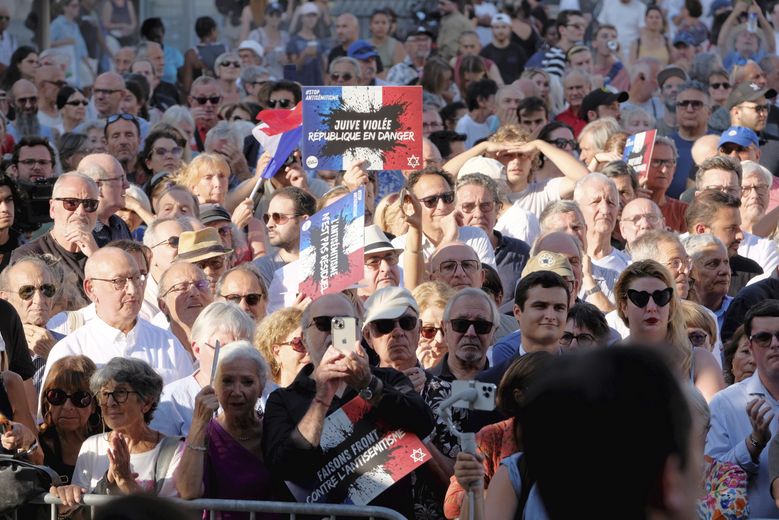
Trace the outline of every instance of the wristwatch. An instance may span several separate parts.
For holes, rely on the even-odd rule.
[[[378,378],[372,374],[370,380],[367,386],[359,391],[359,396],[363,399],[370,402],[373,398],[377,389],[379,382]]]
[[[601,290],[600,286],[596,284],[595,286],[590,289],[586,291],[585,291],[583,295],[585,300],[591,296],[599,292],[601,292]]]

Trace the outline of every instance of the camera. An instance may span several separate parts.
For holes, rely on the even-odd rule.
[[[39,179],[35,182],[30,182],[17,180],[17,186],[19,190],[20,197],[18,218],[14,221],[14,226],[23,232],[30,232],[38,230],[44,224],[52,221],[49,210],[49,202],[52,198],[53,188],[56,178],[50,178],[48,179]]]
[[[345,324],[343,319],[339,318],[333,318],[332,321],[332,328],[338,330],[342,330],[345,328]]]

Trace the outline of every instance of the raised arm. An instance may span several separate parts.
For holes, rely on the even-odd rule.
[[[192,423],[186,441],[185,449],[176,471],[175,481],[177,490],[181,498],[188,500],[202,497],[204,488],[203,482],[205,459],[207,450],[206,439],[207,427],[219,405],[214,389],[210,386],[205,386],[196,397]]]

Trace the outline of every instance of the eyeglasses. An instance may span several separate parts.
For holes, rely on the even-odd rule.
[[[53,160],[34,159],[25,159],[17,161],[18,163],[27,167],[33,167],[37,166],[42,168],[50,166],[53,164]]]
[[[101,391],[99,395],[99,404],[102,406],[106,405],[110,396],[117,404],[124,404],[127,400],[130,394],[134,394],[141,395],[138,391],[122,389],[118,389],[111,392]]]
[[[294,351],[298,353],[303,354],[307,353],[305,346],[301,337],[293,337],[292,341],[286,342],[278,343],[279,346],[289,345]]]
[[[428,339],[434,339],[438,333],[443,331],[442,327],[427,326],[423,326],[420,330],[420,334],[423,338]]]
[[[88,106],[89,102],[86,100],[76,100],[72,101],[67,101],[65,104],[69,106],[75,106],[73,107],[82,106]]]
[[[119,175],[121,176],[112,177],[101,179],[96,180],[96,183],[99,185],[103,183],[118,181],[125,182],[123,181],[127,179],[125,175]]]
[[[260,302],[266,295],[259,293],[251,293],[244,295],[235,294],[223,295],[219,295],[223,298],[233,303],[238,304],[244,299],[248,305],[253,307],[260,303]]]
[[[208,268],[212,270],[221,270],[224,266],[224,259],[221,257],[216,257],[201,261],[196,263],[197,266],[204,270]]]
[[[395,328],[396,324],[400,326],[403,331],[412,331],[418,325],[419,319],[415,316],[405,315],[395,319],[380,319],[370,322],[370,325],[377,335],[385,335],[392,332]]]
[[[480,262],[476,260],[464,260],[462,261],[450,260],[448,261],[444,261],[440,263],[438,269],[442,274],[451,275],[455,273],[458,266],[467,274],[474,274],[481,266]]]
[[[769,189],[769,185],[763,184],[757,185],[746,185],[741,187],[742,196],[748,195],[753,190],[758,194],[763,194],[767,193]]]
[[[628,299],[636,306],[640,308],[645,308],[648,304],[650,298],[654,301],[657,306],[662,307],[666,305],[670,302],[673,292],[673,288],[669,287],[662,290],[658,290],[651,293],[646,291],[639,291],[631,289],[628,289],[627,294]]]
[[[205,105],[210,102],[213,105],[218,105],[221,101],[221,96],[212,96],[208,97],[205,96],[201,97],[194,97],[193,99],[200,105]]]
[[[692,260],[689,258],[685,259],[675,258],[664,264],[668,269],[674,271],[678,272],[683,270],[688,271],[691,269],[692,264]]]
[[[655,225],[659,223],[662,217],[657,215],[651,214],[640,214],[632,217],[626,217],[621,219],[621,221],[629,223],[633,225],[637,225],[640,220],[644,219],[651,225]]]
[[[166,156],[170,155],[176,157],[181,157],[183,150],[181,147],[175,147],[168,149],[163,147],[153,148],[153,154],[159,156]]]
[[[394,250],[381,256],[377,255],[371,256],[370,258],[366,258],[364,263],[366,267],[374,270],[378,269],[382,261],[386,262],[388,265],[393,266],[398,264],[399,258],[398,254]]]
[[[3,16],[5,15],[1,16],[0,17],[0,22],[6,22],[10,21],[10,17],[8,16]]]
[[[201,279],[193,282],[191,281],[185,281],[175,284],[162,294],[161,293],[161,297],[164,297],[170,293],[175,292],[184,292],[188,291],[194,286],[197,290],[205,292],[210,290],[210,283],[205,279]]]
[[[342,81],[350,81],[354,76],[350,73],[342,73],[332,72],[334,73],[330,73],[330,79],[333,81],[338,81],[342,79],[344,80]]]
[[[222,67],[227,67],[240,68],[241,66],[240,62],[234,61],[224,61],[218,64]]]
[[[679,100],[676,104],[677,108],[691,108],[694,110],[698,110],[704,106],[704,102],[700,100]]]
[[[93,91],[95,95],[103,95],[108,96],[117,93],[123,92],[124,89],[94,89]]]
[[[106,121],[106,125],[112,124],[120,120],[133,121],[137,123],[137,119],[133,115],[125,113],[114,114],[109,116]]]
[[[709,84],[710,88],[717,90],[720,89],[730,89],[732,85],[728,82],[715,82]]]
[[[142,274],[140,274],[127,277],[118,277],[110,279],[98,278],[90,278],[90,280],[95,281],[103,281],[111,283],[115,291],[119,291],[123,290],[127,287],[128,283],[132,283],[136,287],[141,285],[146,280],[146,276]]]
[[[270,99],[268,102],[268,106],[272,108],[276,108],[277,106],[281,108],[288,108],[292,105],[292,101],[288,99],[277,99],[279,100]]]
[[[490,213],[495,209],[496,205],[496,201],[490,201],[488,202],[482,202],[478,204],[471,202],[462,203],[460,206],[461,213],[469,214],[473,213],[478,206],[480,213]]]
[[[63,80],[43,80],[43,83],[46,83],[54,85],[61,89],[67,86],[67,82]]]
[[[708,338],[708,334],[701,332],[692,332],[688,334],[688,338],[693,347],[704,347],[706,343]]]
[[[64,405],[68,398],[70,399],[73,405],[78,408],[84,408],[88,407],[92,404],[93,398],[91,393],[84,391],[79,391],[69,394],[61,389],[49,389],[45,395],[46,399],[51,405],[56,406]]]
[[[493,328],[493,323],[486,320],[473,320],[456,318],[450,320],[450,324],[454,332],[461,333],[466,333],[472,325],[475,332],[480,335],[489,333]]]
[[[551,139],[547,141],[551,144],[560,149],[578,150],[578,145],[577,140],[573,139],[555,138],[557,139]]]
[[[16,99],[16,101],[19,105],[24,106],[28,104],[33,105],[37,104],[38,100],[38,96],[31,96],[29,97],[21,97]]]
[[[170,247],[174,249],[177,249],[179,244],[179,237],[173,236],[170,237],[152,246],[151,245],[152,249],[164,244],[166,244]]]
[[[740,105],[744,108],[749,108],[753,110],[758,114],[762,113],[766,113],[770,110],[770,106],[769,104],[759,105],[742,105],[744,104]]]
[[[756,333],[749,337],[749,341],[754,345],[760,348],[768,348],[771,346],[773,338],[776,337],[779,341],[779,331],[775,331],[773,332],[760,332]]]
[[[29,285],[21,286],[18,291],[19,298],[25,301],[28,301],[32,299],[36,291],[40,291],[42,295],[48,298],[53,297],[56,293],[56,287],[52,284],[43,284],[39,286]]]
[[[65,210],[70,212],[76,211],[80,204],[88,214],[96,211],[99,204],[99,200],[95,199],[62,198],[55,198],[52,200],[61,201]]]
[[[732,195],[737,198],[738,198],[741,193],[741,187],[737,186],[712,185],[703,187],[701,191],[712,190]]]
[[[289,215],[275,212],[273,213],[267,213],[263,215],[263,220],[266,225],[272,220],[275,224],[280,225],[284,225],[292,218],[296,218],[302,215],[297,214],[293,214]]]
[[[593,345],[596,341],[594,336],[588,333],[583,333],[576,335],[572,333],[568,332],[564,332],[562,336],[560,337],[559,342],[562,346],[570,346],[573,341],[576,340],[579,346],[586,346]]]
[[[424,129],[429,129],[434,130],[443,129],[444,125],[442,123],[434,122],[423,122],[423,125],[422,125]]]
[[[674,166],[677,160],[674,159],[651,159],[650,163],[650,167],[659,169],[666,166],[670,168]]]
[[[724,154],[729,155],[733,153],[741,153],[747,151],[748,147],[741,146],[735,143],[723,143],[719,148],[720,152]]]
[[[455,199],[455,193],[451,191],[444,193],[438,194],[419,199],[421,203],[422,203],[429,209],[435,208],[438,204],[439,198],[446,205],[452,204]]]

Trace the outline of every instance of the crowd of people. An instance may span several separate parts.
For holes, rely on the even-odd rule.
[[[8,32],[9,8],[0,5],[0,324],[2,451],[55,469],[64,483],[53,487],[61,517],[76,515],[85,494],[294,501],[288,485],[305,486],[327,460],[326,419],[358,397],[366,402],[368,421],[418,436],[431,458],[369,501],[415,519],[536,518],[779,518],[779,104],[779,2],[733,1],[562,0],[558,10],[535,1],[438,0],[422,18],[381,6],[364,19],[340,10],[338,1],[239,2],[230,38],[210,16],[196,19],[197,45],[185,51],[167,44],[161,18],[140,19],[132,0],[56,1],[47,47],[19,46]],[[261,177],[273,155],[251,134],[261,112],[291,110],[301,104],[302,86],[409,86],[422,97],[420,169],[372,171],[360,160],[339,171],[308,169],[296,149],[270,178]],[[301,272],[301,225],[319,210],[359,189],[366,190],[363,279],[352,288],[313,299],[288,282]],[[477,449],[464,451],[441,413],[457,382],[471,380],[497,385],[496,411],[453,410],[453,425],[476,436]],[[629,137],[651,129],[657,132],[641,166],[623,159]],[[356,342],[346,351],[333,347],[333,319],[356,324]],[[608,491],[608,501],[594,500],[591,482]]]

